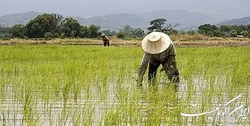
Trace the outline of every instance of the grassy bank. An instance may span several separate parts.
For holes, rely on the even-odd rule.
[[[171,35],[170,37],[177,47],[181,47],[206,46],[250,46],[250,38],[230,38],[214,37],[210,37],[198,34],[190,35],[185,34],[183,35]],[[64,39],[53,39],[49,40],[41,39],[17,39],[1,40],[0,38],[0,45],[98,45],[102,46],[103,44],[102,39],[100,38],[91,39],[85,38],[66,38]],[[110,42],[111,46],[140,46],[142,38],[138,38],[132,39],[134,38],[126,39],[120,39],[114,36],[110,36]]]

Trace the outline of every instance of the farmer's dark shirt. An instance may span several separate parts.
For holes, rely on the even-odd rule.
[[[175,48],[172,42],[169,47],[164,51],[158,54],[150,54],[146,52],[144,52],[144,53],[141,64],[139,70],[138,79],[141,83],[144,74],[147,69],[149,63],[153,64],[162,63],[168,63],[169,65],[173,65],[177,70],[176,65],[176,59],[175,61],[176,52]]]
[[[109,38],[106,36],[104,36],[102,37],[103,41],[109,41]]]

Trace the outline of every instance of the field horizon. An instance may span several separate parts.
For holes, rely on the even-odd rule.
[[[205,46],[250,46],[250,38],[237,38],[239,37],[232,38],[214,37],[210,37],[198,34],[193,35],[189,35],[183,34],[185,35],[171,35],[170,37],[176,47],[184,47]],[[8,39],[6,40],[0,39],[0,45],[94,45],[98,46],[98,45],[102,46],[103,44],[101,38],[92,39],[86,38],[71,38],[59,39],[57,38],[48,40],[44,39],[21,39],[15,38],[13,39]],[[110,45],[113,46],[140,46],[142,38],[128,39],[120,39],[115,36],[110,36]]]

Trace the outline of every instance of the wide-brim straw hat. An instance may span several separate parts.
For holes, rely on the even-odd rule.
[[[141,45],[143,50],[148,53],[151,54],[157,54],[162,52],[166,50],[172,42],[169,36],[161,32],[153,32],[144,37],[143,41],[142,39],[142,43]]]
[[[102,32],[101,37],[105,36],[104,32],[103,34]]]

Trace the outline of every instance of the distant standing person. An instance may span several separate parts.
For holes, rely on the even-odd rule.
[[[156,80],[155,79],[157,71],[157,70],[160,65],[160,63],[163,67],[161,71],[165,71],[171,83],[179,83],[179,72],[177,68],[176,57],[176,51],[174,45],[171,40],[169,36],[161,32],[153,32],[149,34],[142,40],[142,49],[144,50],[144,54],[142,60],[139,70],[138,77],[138,86],[142,86],[143,76],[149,64],[148,76],[148,80],[149,84],[154,84]]]
[[[104,46],[109,46],[109,41],[110,41],[108,37],[103,33],[101,35],[103,42]]]

